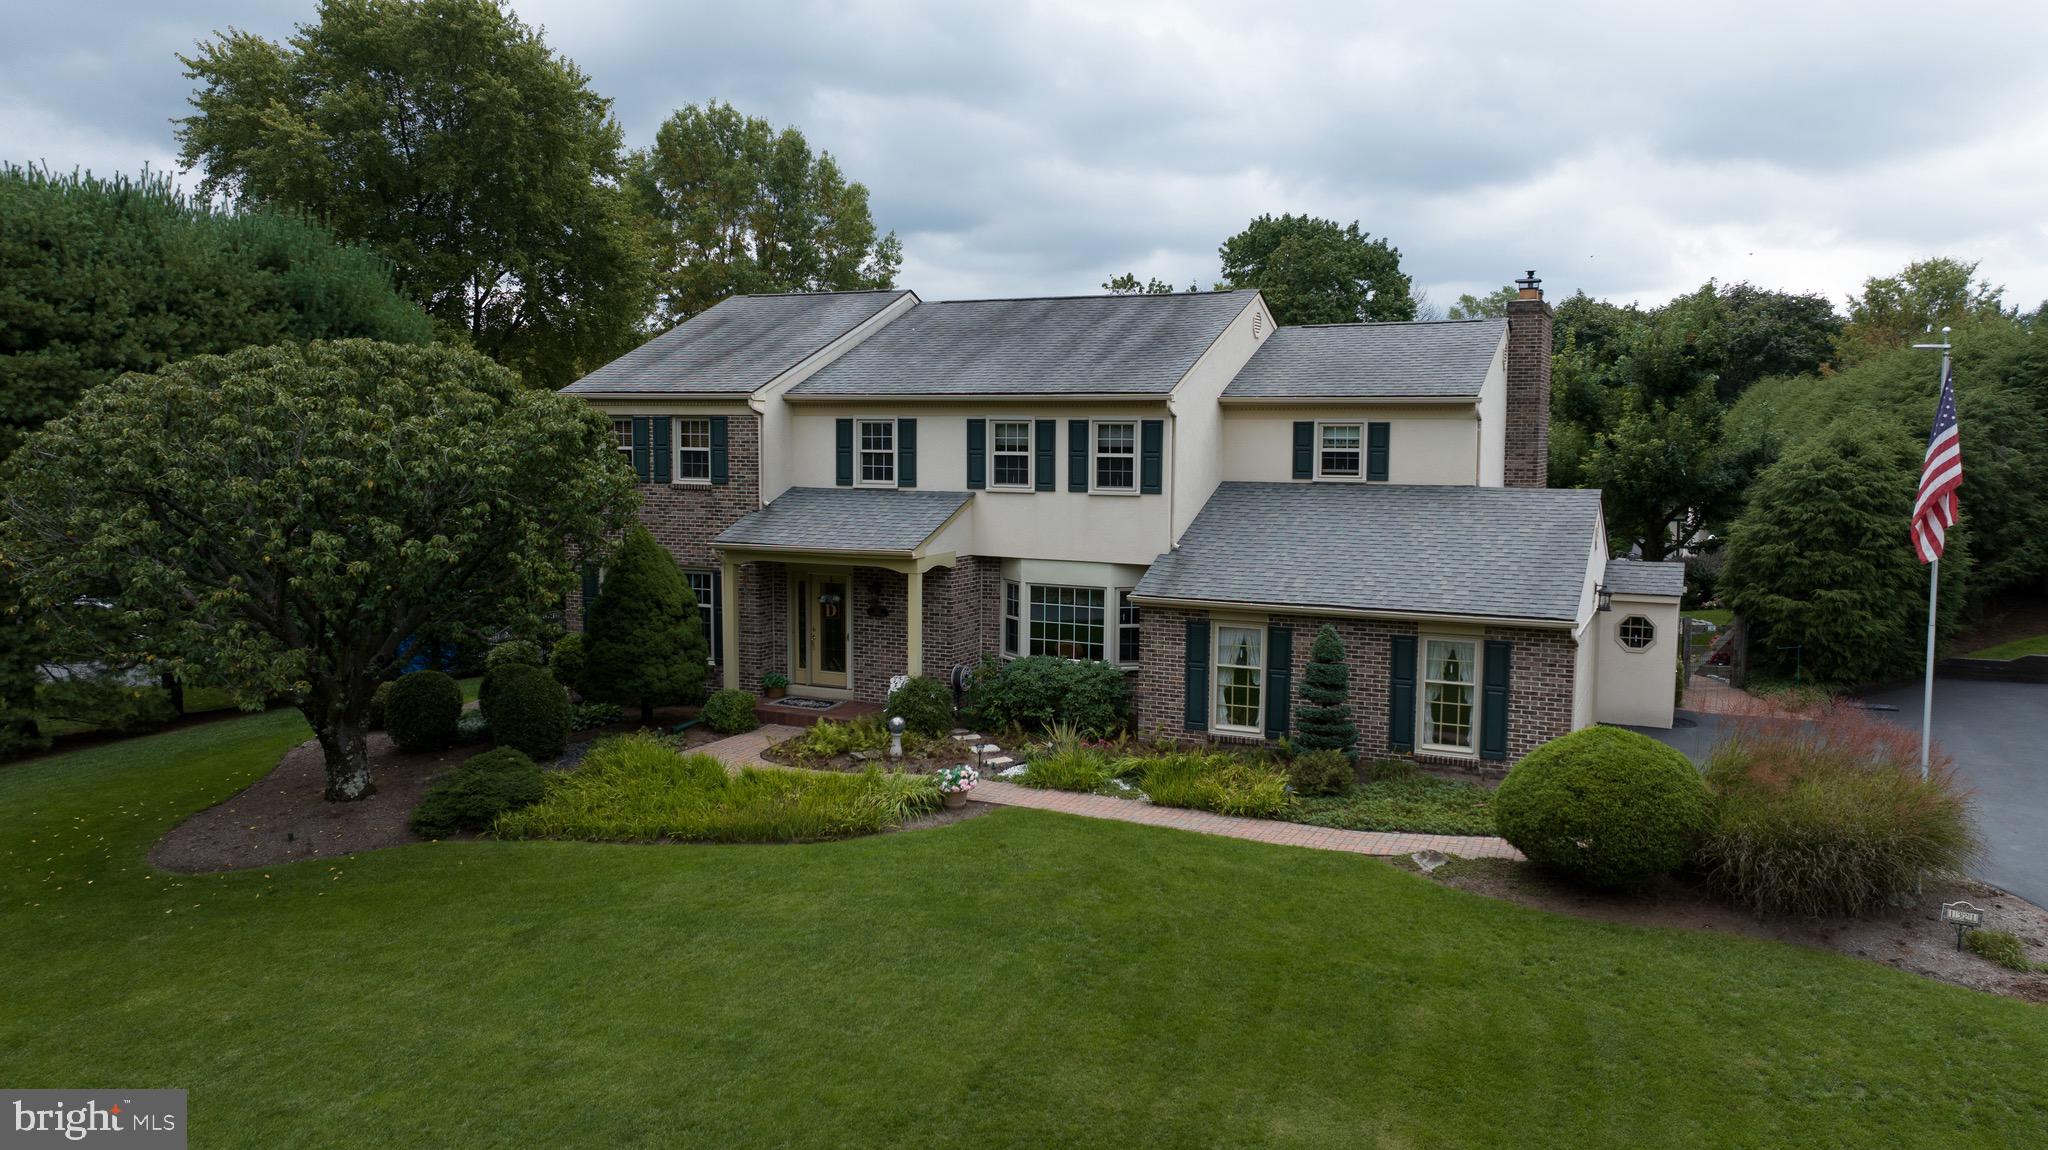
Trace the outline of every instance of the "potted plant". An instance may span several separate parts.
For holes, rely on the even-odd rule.
[[[763,697],[769,700],[783,698],[790,681],[787,676],[779,672],[768,672],[762,677]]]
[[[964,807],[967,801],[967,795],[979,782],[979,772],[971,765],[962,764],[940,769],[935,776],[942,794],[945,807],[953,809]]]

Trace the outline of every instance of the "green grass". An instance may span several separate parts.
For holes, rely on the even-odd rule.
[[[1872,963],[1758,940],[1572,920],[1447,889],[1374,860],[1011,809],[932,831],[800,846],[643,846],[557,842],[446,842],[208,878],[153,873],[143,853],[171,825],[262,775],[305,731],[293,713],[275,711],[0,768],[0,968],[8,972],[0,1034],[0,1078],[18,1087],[155,1086],[190,1090],[192,1143],[202,1146],[1321,1146],[2030,1145],[2048,1123],[2048,1011],[1932,982]]]
[[[1374,831],[1396,831],[1456,835],[1496,835],[1489,790],[1477,784],[1418,774],[1409,776],[1359,784],[1351,793],[1340,796],[1299,798],[1292,821],[1337,828]]]
[[[1733,617],[1733,609],[1720,609],[1698,608],[1685,610],[1683,614],[1689,617],[1703,620],[1714,624],[1717,628],[1724,629],[1731,625]]]
[[[2028,638],[2016,640],[1971,653],[1966,657],[1974,659],[1997,660],[2009,660],[2031,655],[2048,655],[2048,635],[2041,635]]]

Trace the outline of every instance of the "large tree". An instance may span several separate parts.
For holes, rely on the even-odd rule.
[[[607,101],[591,91],[582,72],[495,0],[323,0],[316,19],[282,44],[240,31],[221,33],[181,59],[200,86],[177,130],[186,166],[204,165],[203,190],[312,213],[344,239],[368,243],[395,263],[400,285],[486,353],[538,383],[559,386],[635,344],[648,302],[645,248],[621,187],[621,135]]]
[[[1400,253],[1383,238],[1373,239],[1356,224],[1292,215],[1260,215],[1241,232],[1225,241],[1219,248],[1225,287],[1262,290],[1278,324],[1341,323],[1414,319],[1417,311],[1409,277],[1400,270]]]
[[[600,549],[632,512],[632,480],[612,448],[609,422],[577,400],[522,386],[516,376],[467,350],[358,340],[265,347],[185,360],[150,375],[130,374],[90,391],[68,415],[46,424],[1,468],[0,560],[12,567],[41,626],[64,626],[72,616],[90,616],[99,633],[129,636],[130,656],[226,684],[245,697],[292,696],[323,746],[329,800],[360,799],[372,789],[365,757],[365,722],[375,684],[398,667],[406,642],[428,625],[484,621],[514,628],[536,625],[576,580],[579,559]]]
[[[1958,325],[1967,321],[2012,316],[2003,306],[2003,288],[1977,277],[1978,262],[1942,257],[1913,262],[1894,275],[1867,278],[1861,292],[1848,300],[1849,321],[1841,333],[1841,357],[1851,362],[1912,343],[1935,325]]]
[[[880,235],[871,215],[867,187],[847,180],[830,153],[815,153],[796,127],[775,128],[762,118],[745,116],[730,105],[713,101],[707,107],[685,106],[660,125],[653,146],[629,157],[629,183],[639,210],[652,222],[657,307],[666,321],[681,321],[734,294],[888,288],[901,264],[901,246],[893,231]]]

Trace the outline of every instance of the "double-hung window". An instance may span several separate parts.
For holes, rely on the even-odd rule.
[[[1033,584],[1029,588],[1030,618],[1030,655],[1049,655],[1072,660],[1099,661],[1104,659],[1105,627],[1104,589]]]
[[[1477,642],[1468,640],[1427,639],[1425,643],[1423,711],[1423,745],[1431,748],[1464,752],[1473,751],[1476,725]]]
[[[894,420],[861,420],[857,424],[858,444],[858,478],[862,484],[888,486],[894,486],[896,482],[896,426]]]
[[[1021,623],[1021,594],[1019,582],[1007,580],[1004,585],[1003,618],[1003,652],[1013,656],[1019,653]]]
[[[711,421],[707,418],[676,419],[674,427],[677,449],[675,475],[678,482],[691,483],[709,483],[711,479]]]
[[[1360,478],[1363,474],[1363,458],[1362,425],[1357,423],[1329,423],[1319,425],[1318,478]]]
[[[716,624],[721,607],[714,574],[708,571],[687,570],[683,573],[696,599],[704,636],[709,649],[708,664],[717,665],[721,656]]]
[[[1136,487],[1136,424],[1127,422],[1106,422],[1095,424],[1095,488],[1104,491],[1134,491]]]
[[[1121,589],[1117,591],[1118,607],[1118,652],[1117,661],[1122,664],[1137,664],[1140,660],[1140,627],[1139,608],[1131,602],[1132,590]]]
[[[1028,421],[993,421],[991,427],[991,443],[992,487],[1008,489],[1030,489],[1032,485],[1032,423]]]
[[[634,450],[633,421],[629,418],[614,418],[612,422],[616,450],[631,459]]]
[[[1214,721],[1217,728],[1257,734],[1261,728],[1263,693],[1263,649],[1265,634],[1262,626],[1217,625],[1214,656]]]

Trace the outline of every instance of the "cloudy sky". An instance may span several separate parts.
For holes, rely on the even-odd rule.
[[[1143,3],[666,3],[655,0],[520,0],[515,7],[611,99],[631,145],[644,145],[672,108],[716,98],[804,132],[872,190],[876,220],[905,240],[904,282],[928,298],[1091,291],[1117,271],[1210,285],[1218,243],[1259,212],[1306,212],[1361,224],[1401,248],[1404,266],[1439,305],[1537,267],[1549,291],[1657,301],[1714,277],[1843,297],[1867,277],[1934,253],[1983,260],[1983,274],[2029,308],[2048,294],[2048,5],[1813,4],[1715,5]],[[313,13],[313,0],[0,0],[0,159],[106,171],[173,165],[171,125],[190,89],[173,54],[229,25],[279,38]]]

